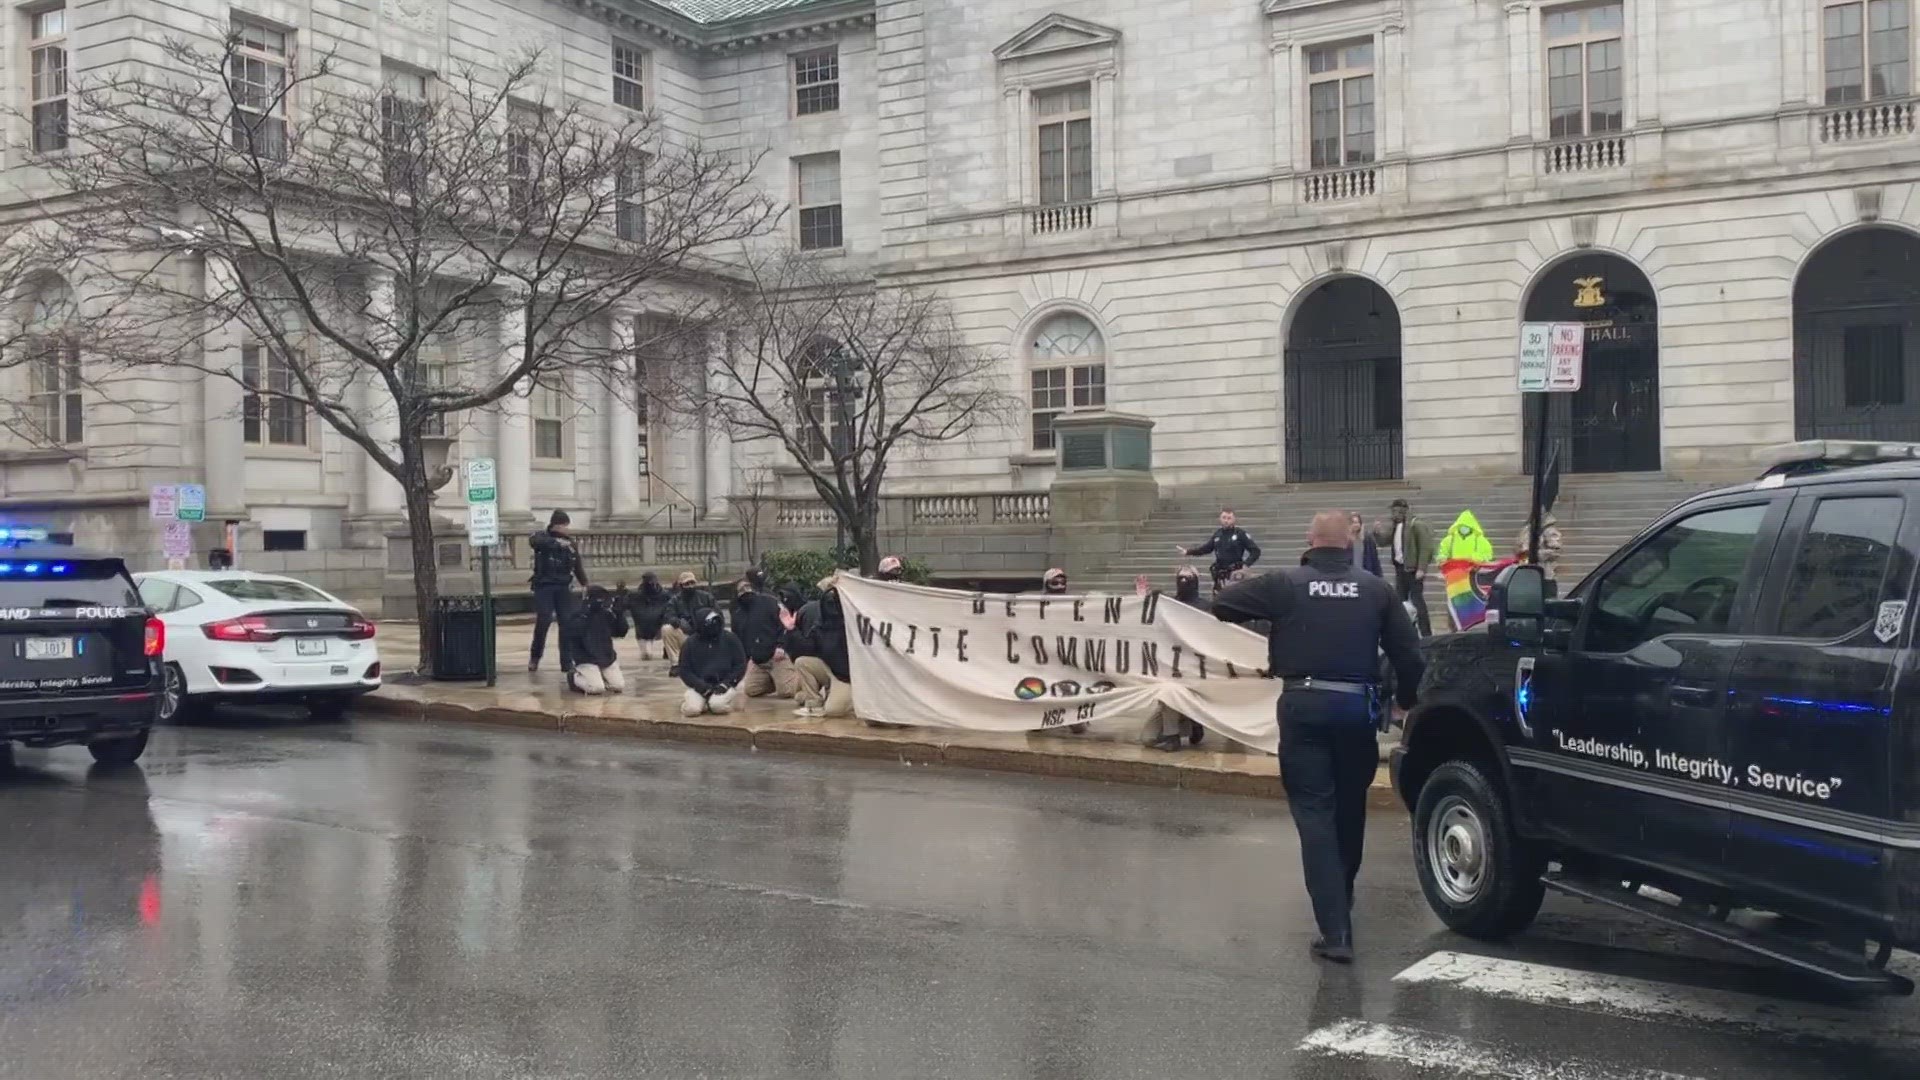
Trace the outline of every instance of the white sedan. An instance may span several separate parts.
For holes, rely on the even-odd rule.
[[[381,668],[373,624],[353,606],[313,586],[287,577],[235,571],[165,571],[134,575],[142,597],[166,626],[165,683],[159,716],[163,722],[178,719],[221,702],[299,701],[318,719],[339,719],[357,697],[381,686]]]

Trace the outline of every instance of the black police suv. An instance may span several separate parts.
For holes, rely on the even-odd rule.
[[[1509,567],[1495,584],[1486,628],[1429,640],[1421,695],[1390,765],[1397,792],[1412,812],[1417,871],[1430,906],[1454,930],[1494,938],[1529,926],[1549,889],[1630,910],[1854,987],[1911,993],[1912,983],[1885,969],[1892,948],[1920,948],[1920,653],[1914,642],[1920,551],[1920,444],[1796,443],[1762,479],[1689,498],[1605,561],[1563,599],[1548,599],[1537,567]]]
[[[12,742],[36,748],[85,743],[99,764],[115,768],[133,764],[144,752],[156,714],[162,682],[163,625],[144,605],[122,560],[31,540],[22,543],[13,529],[0,531],[0,615],[0,751]]]

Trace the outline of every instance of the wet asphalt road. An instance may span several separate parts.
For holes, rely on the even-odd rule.
[[[1316,965],[1285,805],[1137,788],[906,768],[896,765],[369,721],[330,728],[251,718],[159,732],[140,772],[90,775],[85,751],[24,752],[0,781],[0,1076],[25,1078],[744,1077],[1556,1077],[1912,1077],[1920,1052],[1920,1002],[1847,1002],[1588,908],[1554,901],[1534,932],[1499,947],[1444,933],[1422,903],[1408,863],[1404,815],[1375,815],[1359,903],[1362,961],[1350,970]]]

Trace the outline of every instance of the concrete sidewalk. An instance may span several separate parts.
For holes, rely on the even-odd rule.
[[[1169,752],[1147,748],[1134,725],[1097,725],[1083,736],[1062,732],[1007,734],[936,728],[874,728],[857,719],[810,719],[795,717],[791,700],[750,699],[746,708],[727,717],[685,718],[678,710],[683,688],[662,662],[621,661],[628,680],[628,693],[595,698],[565,690],[552,640],[541,673],[525,671],[532,630],[528,623],[508,623],[498,627],[499,685],[459,682],[393,682],[363,700],[364,711],[419,721],[493,724],[542,730],[669,740],[768,750],[812,752],[897,761],[907,765],[938,765],[1179,788],[1214,793],[1283,798],[1275,759],[1209,734],[1201,747]],[[379,627],[381,656],[389,672],[408,669],[417,650],[417,625],[384,622]],[[1398,807],[1382,767],[1370,801],[1380,807]]]

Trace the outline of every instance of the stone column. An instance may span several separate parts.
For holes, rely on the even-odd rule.
[[[1277,39],[1270,42],[1272,82],[1272,106],[1273,172],[1278,178],[1272,191],[1272,201],[1279,206],[1295,202],[1297,184],[1291,175],[1301,164],[1296,118],[1299,96],[1296,62],[1297,51],[1291,39]]]
[[[400,428],[398,409],[391,393],[376,373],[368,372],[361,422],[384,450],[397,457]],[[361,503],[365,515],[379,517],[401,517],[404,512],[404,493],[399,481],[378,464],[373,455],[360,451],[362,484]],[[391,337],[396,307],[394,277],[390,271],[379,270],[371,273],[367,281],[369,299],[365,330],[367,338],[377,348],[386,348]]]
[[[1523,187],[1531,185],[1539,170],[1533,147],[1536,137],[1537,66],[1534,61],[1532,33],[1533,9],[1528,0],[1510,0],[1504,7],[1507,17],[1508,91],[1509,112],[1508,177],[1510,182]]]
[[[610,331],[617,359],[614,369],[615,388],[605,409],[606,451],[608,464],[604,503],[600,511],[605,518],[635,514],[643,501],[638,453],[639,423],[635,405],[639,389],[636,347],[635,313],[618,311],[613,317]]]
[[[502,398],[497,407],[495,453],[498,475],[499,503],[504,529],[521,529],[529,523],[532,512],[530,497],[532,453],[530,399],[525,386],[519,386]],[[510,299],[500,321],[500,370],[503,374],[523,360],[527,313],[517,300]]]
[[[1003,88],[1002,119],[1005,130],[1006,175],[1005,180],[1006,201],[1008,206],[1018,211],[1025,206],[1024,186],[1027,168],[1025,148],[1028,135],[1024,105],[1026,90],[1024,86],[1014,85]]]
[[[1095,77],[1093,106],[1098,170],[1094,191],[1096,196],[1112,195],[1117,192],[1119,131],[1120,123],[1117,101],[1117,85],[1116,72],[1110,69],[1098,72]]]
[[[244,392],[240,383],[241,352],[248,336],[242,324],[208,312],[208,330],[203,345],[205,371],[201,378],[203,412],[202,449],[209,521],[245,517],[248,506],[245,487],[247,454],[243,426]],[[218,257],[203,257],[203,287],[205,297],[229,296],[238,288],[234,268]]]
[[[1406,143],[1404,118],[1411,103],[1407,99],[1407,65],[1404,24],[1389,22],[1382,26],[1378,39],[1378,69],[1381,74],[1381,93],[1376,95],[1376,114],[1380,119],[1380,139],[1377,158],[1384,159],[1404,157],[1406,150]]]

